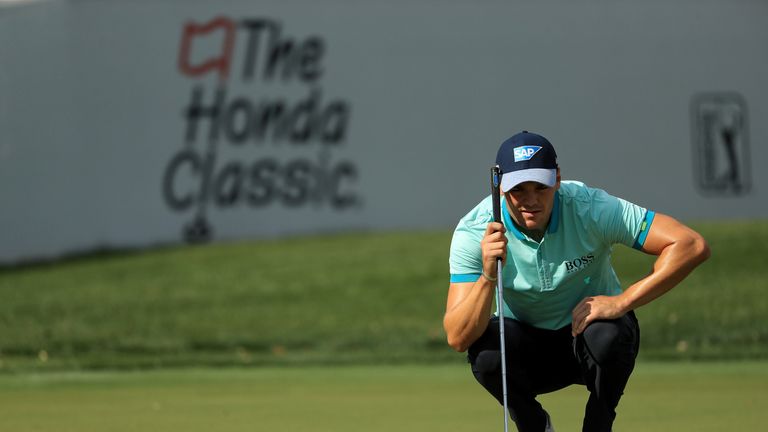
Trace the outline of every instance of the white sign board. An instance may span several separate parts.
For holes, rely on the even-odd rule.
[[[543,134],[556,146],[564,178],[580,180],[655,210],[684,219],[768,218],[765,174],[758,169],[767,159],[768,128],[760,120],[768,104],[768,57],[762,55],[768,35],[766,2],[705,2],[485,2],[481,3],[414,1],[404,5],[369,1],[167,2],[104,2],[35,2],[0,6],[0,264],[100,248],[141,247],[175,242],[269,237],[330,231],[449,228],[489,191],[488,174],[500,142],[523,128]]]

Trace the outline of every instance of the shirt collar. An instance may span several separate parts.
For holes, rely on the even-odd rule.
[[[557,232],[559,224],[560,216],[560,192],[559,190],[555,193],[554,200],[552,214],[551,213],[550,221],[548,226],[547,233],[553,233]]]
[[[547,233],[555,233],[558,229],[560,217],[560,194],[559,190],[555,193],[552,213],[550,219],[547,230]],[[525,240],[526,236],[518,230],[515,224],[514,224],[508,211],[505,198],[503,199],[501,204],[503,221],[508,230],[510,230],[517,239],[521,240]]]
[[[515,237],[519,240],[525,240],[526,236],[519,231],[516,226],[513,222],[507,208],[506,200],[502,198],[502,211],[504,224],[508,230],[512,232]]]

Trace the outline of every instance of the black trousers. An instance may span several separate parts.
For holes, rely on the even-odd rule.
[[[615,411],[634,366],[639,346],[639,327],[635,314],[631,312],[618,319],[592,322],[577,338],[571,337],[571,325],[558,330],[539,329],[511,319],[505,319],[505,336],[507,371],[508,408],[512,419],[520,432],[544,432],[546,423],[546,416],[542,407],[536,399],[538,395],[555,391],[574,384],[586,385],[590,394],[585,410],[582,432],[609,432],[616,416]],[[501,374],[499,324],[498,318],[493,317],[483,335],[468,349],[468,358],[477,381],[501,403],[503,399]]]

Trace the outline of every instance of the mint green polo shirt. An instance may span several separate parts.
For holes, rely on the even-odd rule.
[[[540,243],[529,238],[515,227],[502,199],[502,214],[508,240],[507,259],[502,271],[505,318],[513,318],[539,328],[558,330],[570,324],[574,307],[585,297],[599,295],[617,295],[623,291],[611,264],[612,246],[618,243],[641,250],[654,218],[654,212],[576,181],[563,181],[555,197],[552,215],[543,239]],[[493,220],[492,201],[489,195],[459,221],[453,235],[449,258],[451,282],[475,282],[482,273],[482,257],[480,244],[488,224]]]

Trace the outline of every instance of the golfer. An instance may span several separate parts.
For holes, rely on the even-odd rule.
[[[558,390],[573,384],[585,385],[589,392],[582,431],[595,432],[610,431],[616,415],[615,411],[634,366],[638,352],[640,332],[634,310],[664,294],[680,282],[697,266],[709,257],[709,249],[702,236],[674,219],[575,181],[562,181],[555,150],[548,140],[540,135],[523,131],[502,142],[495,161],[501,170],[502,223],[494,222],[491,196],[486,198],[460,220],[454,232],[450,250],[450,282],[444,324],[449,346],[460,352],[467,351],[473,374],[479,383],[501,403],[502,397],[499,320],[490,314],[497,278],[497,259],[502,258],[507,389],[510,416],[520,432],[554,431],[549,415],[536,400],[537,395]],[[658,257],[649,275],[623,289],[611,265],[611,251],[614,244],[621,244]]]

